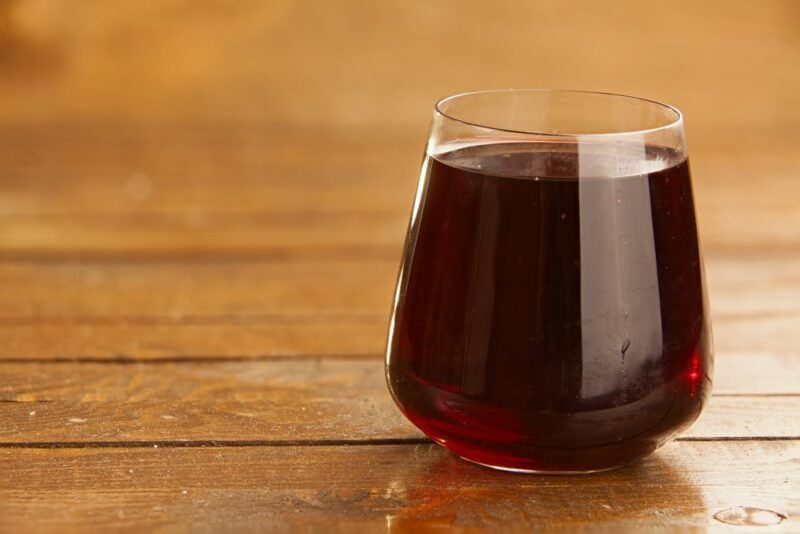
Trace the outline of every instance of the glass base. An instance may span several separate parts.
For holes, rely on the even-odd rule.
[[[529,469],[498,466],[480,462],[459,455],[460,458],[474,464],[500,471],[525,474],[548,475],[585,475],[609,471],[623,467],[625,464],[598,469],[590,470],[539,470]]]

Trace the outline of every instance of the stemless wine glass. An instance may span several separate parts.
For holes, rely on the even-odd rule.
[[[387,347],[387,383],[402,413],[431,438],[467,460],[512,472],[583,473],[614,468],[649,454],[696,420],[711,389],[712,344],[682,117],[676,108],[641,98],[593,92],[550,90],[499,90],[459,94],[436,103],[396,291]]]

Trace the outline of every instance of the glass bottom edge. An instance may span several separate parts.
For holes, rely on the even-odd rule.
[[[604,468],[584,470],[542,470],[508,467],[494,465],[470,459],[460,455],[455,454],[460,458],[468,462],[498,471],[521,474],[544,475],[564,476],[573,475],[587,475],[615,470],[625,466],[627,464],[622,464]]]

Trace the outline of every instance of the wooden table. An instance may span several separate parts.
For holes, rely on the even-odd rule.
[[[749,514],[750,521],[780,521],[785,532],[800,529],[800,367],[798,337],[800,310],[800,253],[779,245],[782,233],[799,231],[767,222],[781,206],[755,203],[735,216],[749,222],[730,240],[728,206],[746,206],[746,172],[697,180],[701,206],[717,346],[715,393],[700,421],[689,432],[644,461],[603,475],[558,477],[509,475],[465,463],[427,440],[398,413],[384,385],[382,354],[391,295],[418,163],[418,137],[338,134],[322,138],[241,126],[236,128],[56,129],[0,132],[3,213],[0,217],[0,503],[2,530],[189,529],[255,529],[272,526],[401,531],[429,527],[571,527],[724,526],[714,515],[735,522],[747,513],[728,508],[751,507],[770,511]],[[706,151],[696,170],[735,164],[729,152]],[[749,158],[741,156],[737,168],[746,171]]]
[[[797,1],[510,1],[498,3],[457,0],[422,2],[341,0],[336,2],[180,0],[116,2],[16,0],[0,5],[0,531],[234,531],[284,527],[336,531],[416,532],[426,527],[639,531],[645,528],[800,532],[800,144],[800,48]],[[643,462],[608,473],[582,477],[516,476],[465,463],[427,440],[399,414],[384,385],[382,357],[392,290],[433,99],[458,90],[508,86],[586,88],[638,94],[678,104],[686,113],[716,343],[715,395],[693,429]],[[779,523],[756,529],[734,524]]]

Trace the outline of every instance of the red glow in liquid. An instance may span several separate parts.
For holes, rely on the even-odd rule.
[[[691,393],[692,397],[696,395],[699,384],[698,384],[702,378],[703,374],[700,370],[700,354],[696,351],[692,354],[691,361],[691,367],[689,372],[687,376],[692,385]]]

